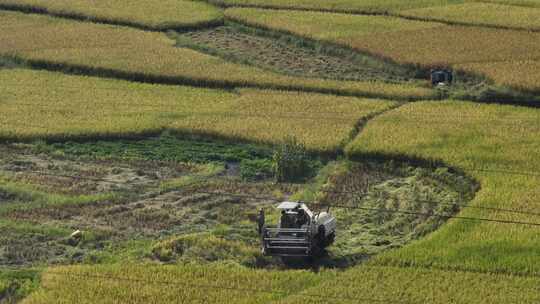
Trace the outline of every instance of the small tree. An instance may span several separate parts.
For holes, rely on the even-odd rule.
[[[277,182],[292,182],[299,181],[311,175],[312,168],[311,168],[308,154],[306,148],[302,143],[298,142],[296,138],[292,137],[286,137],[282,144],[277,147],[274,152],[272,167],[275,178]]]

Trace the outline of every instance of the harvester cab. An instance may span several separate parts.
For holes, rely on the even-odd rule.
[[[323,212],[313,213],[303,202],[283,202],[277,208],[281,213],[280,221],[277,227],[266,227],[264,212],[260,210],[258,224],[261,237],[263,254],[272,256],[291,257],[311,257],[316,255],[325,248],[333,243],[335,237],[336,223],[336,219],[328,212]]]
[[[447,69],[432,69],[430,75],[431,81],[433,86],[448,86],[452,84],[453,82],[453,73],[451,70]]]

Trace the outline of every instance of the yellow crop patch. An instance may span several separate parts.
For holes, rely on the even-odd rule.
[[[255,9],[232,9],[226,11],[226,16],[243,23],[293,33],[307,38],[340,44],[403,64],[419,65],[424,67],[441,66],[454,66],[458,68],[467,64],[467,70],[476,73],[484,73],[487,67],[495,66],[486,75],[491,76],[495,73],[504,73],[497,67],[495,62],[539,60],[540,56],[540,33],[523,31],[464,26],[452,26],[434,22],[422,22],[383,16],[357,16],[299,11],[289,12],[282,16],[280,11]],[[501,77],[492,77],[503,85],[511,83],[508,78],[518,79],[523,73],[518,69],[508,69],[503,72],[511,74],[501,81]],[[540,83],[532,81],[526,81],[520,86],[533,91],[540,88]],[[475,65],[477,63],[487,64],[485,66]]]
[[[11,30],[0,32],[0,54],[31,61],[36,65],[48,67],[66,66],[93,70],[100,75],[113,75],[132,80],[151,80],[155,82],[165,82],[179,84],[194,84],[202,86],[225,87],[252,87],[274,89],[284,89],[376,97],[382,97],[406,99],[413,99],[434,97],[435,92],[430,89],[409,84],[389,84],[381,82],[368,82],[340,81],[310,78],[291,77],[263,70],[259,68],[231,63],[223,59],[198,52],[190,49],[174,47],[174,43],[163,34],[113,26],[63,20],[42,16],[3,12],[0,16],[1,21]]]
[[[460,0],[410,0],[406,1],[400,0],[211,0],[208,2],[220,5],[233,6],[240,6],[244,5],[263,8],[276,8],[303,9],[353,13],[387,13],[407,9],[434,6],[457,2],[463,2]]]
[[[117,0],[113,1],[101,0],[32,0],[0,0],[0,6],[29,10],[42,11],[57,15],[77,17],[96,21],[130,25],[157,30],[191,28],[195,28],[223,22],[223,15],[218,9],[203,2],[186,0],[145,1],[141,0]]]
[[[164,129],[172,129],[186,133],[203,134],[268,143],[279,143],[287,134],[295,136],[313,150],[333,152],[348,140],[359,120],[368,115],[386,109],[396,103],[387,101],[294,92],[243,90],[236,93],[210,89],[201,89],[189,87],[140,84],[124,81],[64,75],[57,73],[22,70],[5,70],[0,73],[0,104],[2,108],[0,115],[0,137],[19,140],[27,138],[93,138],[117,136],[128,137],[132,135],[158,132]],[[336,113],[329,117],[330,112]]]
[[[401,11],[400,10],[399,15],[429,20],[450,22],[451,23],[459,23],[494,26],[535,30],[540,28],[540,9],[527,7],[504,5],[488,3],[466,3],[462,4],[432,7]]]

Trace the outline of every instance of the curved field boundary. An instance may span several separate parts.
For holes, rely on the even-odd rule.
[[[540,222],[540,218],[534,214],[540,209],[540,190],[537,185],[540,181],[540,177],[529,174],[513,174],[506,171],[536,172],[540,169],[538,161],[540,148],[537,138],[539,124],[530,123],[540,121],[540,110],[498,105],[485,105],[456,101],[409,103],[394,111],[388,112],[371,120],[361,134],[345,150],[351,158],[364,157],[397,157],[423,160],[436,164],[442,162],[466,173],[480,182],[481,188],[470,205],[484,207],[511,208],[531,212],[531,215],[506,214],[495,211],[463,210],[459,215],[514,221]],[[537,227],[468,222],[455,219],[426,238],[398,250],[380,255],[371,262],[377,265],[429,267],[526,275],[540,275],[540,257],[536,254],[540,247]],[[511,116],[514,123],[502,124],[488,123],[495,118],[504,119]],[[432,121],[416,119],[417,116],[428,117],[433,116]],[[461,117],[457,122],[454,117]]]
[[[69,76],[57,73],[14,69],[0,71],[0,78],[4,86],[0,90],[1,117],[0,139],[17,141],[39,139],[50,139],[57,140],[126,137],[136,137],[142,134],[153,134],[168,129],[181,133],[274,144],[281,142],[286,134],[294,135],[311,150],[331,154],[337,154],[355,134],[359,122],[394,106],[396,102],[306,93],[245,89],[238,92],[177,86],[153,85],[89,77]]]
[[[159,23],[148,21],[139,20],[135,17],[117,16],[118,17],[101,15],[98,13],[93,14],[89,12],[87,13],[74,9],[70,10],[68,5],[63,9],[53,7],[49,7],[44,3],[40,4],[38,0],[35,4],[26,3],[21,3],[8,0],[0,0],[0,10],[4,10],[11,11],[34,14],[47,15],[53,17],[70,19],[80,21],[131,27],[143,30],[152,31],[164,31],[169,30],[184,31],[188,31],[211,27],[219,26],[223,24],[223,14],[215,8],[215,12],[209,12],[214,9],[208,4],[207,7],[209,17],[201,16],[191,16],[192,19],[202,19],[197,21],[197,20],[182,22],[182,20],[171,20]],[[200,2],[201,10],[204,10],[203,3]],[[151,7],[147,10],[151,11]],[[216,16],[210,17],[212,15]]]

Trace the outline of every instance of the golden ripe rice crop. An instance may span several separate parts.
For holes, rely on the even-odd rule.
[[[319,284],[300,293],[289,297],[281,303],[289,304],[322,303],[308,295],[319,294],[324,290],[324,295],[328,297],[355,299],[359,300],[340,300],[339,303],[428,303],[432,304],[465,303],[471,302],[484,304],[501,303],[535,303],[537,299],[537,289],[540,279],[536,277],[521,277],[495,273],[479,273],[451,270],[429,269],[413,267],[384,267],[362,266],[346,271],[334,279],[324,280]],[[371,299],[365,301],[359,299]]]
[[[522,172],[539,172],[540,144],[538,137],[540,126],[540,110],[498,105],[486,105],[455,101],[440,102],[421,102],[407,105],[371,120],[358,138],[347,149],[349,155],[356,158],[365,155],[396,155],[444,162],[448,166],[460,169],[480,182],[481,188],[470,205],[474,206],[512,209],[535,213],[540,212],[540,207],[536,202],[540,201],[540,177]],[[455,219],[428,237],[396,251],[385,253],[376,258],[374,263],[385,265],[419,265],[480,271],[495,269],[502,272],[528,274],[540,274],[540,256],[535,253],[540,246],[537,227],[522,225],[506,225],[487,222],[476,223]],[[484,209],[464,209],[460,216],[538,223],[538,216],[532,214],[505,213]],[[525,248],[520,251],[513,248]]]
[[[457,66],[466,64],[481,63],[490,66],[491,62],[536,60],[540,58],[540,33],[524,31],[462,26],[451,26],[433,22],[421,22],[423,26],[418,26],[418,21],[411,21],[382,16],[358,16],[296,11],[282,16],[280,12],[273,10],[249,9],[231,9],[226,11],[226,16],[244,23],[289,32],[309,38],[341,44],[404,64],[411,64],[425,66]],[[495,73],[509,73],[516,79],[524,74],[519,70],[503,70]],[[540,88],[539,82],[526,82],[526,88],[532,90]],[[476,65],[467,66],[471,72],[482,73],[486,68],[475,69]],[[510,84],[507,80],[501,84]],[[379,26],[386,23],[387,27]],[[499,81],[501,76],[494,79]]]
[[[489,3],[464,3],[464,4],[441,6],[401,11],[399,15],[429,20],[443,21],[453,23],[459,23],[505,27],[527,29],[540,29],[540,9],[525,7],[495,4]]]
[[[442,24],[407,20],[400,18],[384,16],[358,15],[316,12],[296,11],[288,11],[268,9],[238,8],[232,8],[225,11],[225,16],[230,19],[256,26],[285,31],[300,35],[304,37],[334,42],[341,42],[352,41],[356,37],[360,37],[371,34],[384,34],[393,32],[410,31],[420,30],[440,27]]]
[[[245,89],[235,93],[218,90],[175,86],[152,85],[77,76],[66,76],[58,73],[21,70],[5,70],[0,73],[1,124],[0,137],[6,139],[41,138],[106,137],[138,135],[157,132],[164,129],[172,129],[185,133],[206,134],[222,137],[272,143],[280,142],[286,134],[294,135],[311,149],[329,152],[333,152],[349,138],[359,120],[366,116],[392,106],[394,102],[313,94]]]
[[[514,61],[507,61],[461,64],[454,66],[458,69],[475,73],[480,73],[489,77],[499,83],[524,90],[529,90],[538,91],[540,80],[540,60],[518,60]]]
[[[540,7],[540,3],[536,0],[478,0],[477,2],[495,3],[502,4],[518,6],[527,7]]]
[[[116,0],[112,1],[102,0],[93,1],[81,0],[0,0],[0,6],[38,11],[45,11],[52,14],[67,16],[73,16],[96,21],[130,25],[157,30],[170,29],[193,28],[224,22],[222,13],[216,8],[203,2],[184,0],[147,1],[143,0]]]
[[[97,266],[76,266],[51,268],[44,272],[42,279],[42,288],[23,300],[22,304],[42,304],[56,302],[60,297],[66,303],[115,303],[120,300],[135,304],[140,303],[282,303],[286,304],[325,303],[361,303],[363,299],[371,299],[375,302],[392,302],[396,299],[406,303],[411,302],[445,304],[450,297],[458,303],[471,301],[482,304],[501,303],[534,303],[537,296],[536,289],[540,280],[534,277],[522,277],[493,273],[475,273],[462,271],[413,268],[361,266],[339,273],[328,271],[316,273],[309,271],[291,270],[269,271],[219,265],[202,265],[189,264],[178,266],[117,265]],[[255,284],[246,286],[246,282],[256,282]]]
[[[43,274],[43,286],[50,287],[39,290],[23,301],[24,304],[32,304],[56,302],[61,298],[64,303],[115,303],[119,300],[130,303],[243,303],[247,304],[266,303],[277,301],[289,294],[293,294],[307,286],[317,285],[323,279],[332,277],[332,273],[318,274],[305,270],[272,271],[256,270],[235,266],[212,265],[208,266],[189,264],[182,266],[117,265],[59,267],[51,269]],[[123,278],[128,280],[103,280],[94,277],[104,277]],[[251,292],[244,289],[255,289],[275,291],[276,292]],[[256,287],[247,282],[257,282]],[[142,279],[150,282],[136,282]],[[171,284],[163,284],[159,282],[171,282]]]
[[[62,20],[48,17],[5,12],[0,14],[0,22],[11,29],[0,33],[0,54],[13,56],[30,61],[41,66],[66,66],[97,70],[101,74],[114,74],[136,80],[144,79],[159,82],[206,85],[216,87],[250,87],[300,90],[351,95],[371,96],[406,99],[430,98],[435,94],[433,90],[408,84],[388,84],[380,82],[368,82],[340,81],[291,77],[270,72],[258,68],[231,63],[219,58],[201,53],[190,49],[174,47],[174,43],[163,34],[112,26]]]
[[[440,102],[422,102],[406,105],[374,119],[368,126],[354,144],[349,147],[351,152],[380,149],[397,154],[404,154],[425,158],[442,160],[455,166],[476,167],[488,165],[496,169],[511,164],[514,170],[540,169],[540,164],[535,156],[540,156],[540,149],[532,149],[540,146],[535,137],[540,127],[540,110],[498,105],[485,105],[468,102],[448,101]],[[458,145],[452,144],[441,146],[437,142],[462,143]],[[497,147],[497,149],[482,151],[483,146]],[[527,154],[519,153],[519,149],[535,151]],[[379,136],[380,132],[385,132],[388,136]],[[475,149],[462,149],[466,146]],[[484,162],[489,156],[490,162]]]

